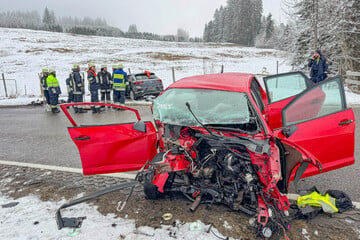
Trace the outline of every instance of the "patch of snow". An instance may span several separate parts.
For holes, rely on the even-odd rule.
[[[310,240],[310,237],[308,231],[304,228],[302,228],[302,232],[301,232],[304,237],[306,240]]]
[[[230,225],[229,224],[227,221],[224,221],[223,227],[230,230],[232,229],[232,226]]]
[[[14,240],[31,239],[88,240],[89,239],[102,239],[113,240],[124,239],[128,240],[133,239],[142,239],[146,240],[155,239],[172,239],[176,236],[177,239],[191,240],[195,239],[204,240],[208,239],[213,240],[219,239],[211,232],[207,233],[206,230],[210,227],[199,221],[198,221],[201,226],[200,230],[192,231],[190,229],[191,223],[182,223],[177,220],[175,226],[164,225],[160,228],[154,229],[150,227],[135,227],[135,220],[118,218],[113,214],[109,214],[105,217],[97,211],[96,207],[85,204],[74,206],[69,210],[63,210],[61,215],[65,216],[69,215],[74,216],[86,216],[87,218],[80,229],[74,232],[67,228],[58,231],[55,218],[56,210],[66,201],[54,202],[49,201],[45,202],[40,201],[38,197],[31,195],[16,200],[19,204],[13,207],[7,208],[1,208],[0,221],[2,230],[0,233],[1,239],[10,239]],[[14,200],[1,194],[0,194],[0,206]],[[221,234],[213,227],[212,231],[221,237]]]

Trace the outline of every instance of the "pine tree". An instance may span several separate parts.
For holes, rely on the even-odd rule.
[[[225,42],[230,42],[250,46],[254,45],[256,35],[260,32],[262,11],[262,0],[228,0],[226,7],[221,7],[215,11],[213,19],[205,25],[204,34],[204,41]]]
[[[42,20],[44,24],[51,24],[51,18],[50,13],[47,7],[44,9],[43,18],[43,20]]]
[[[274,21],[272,20],[272,16],[270,12],[266,18],[265,37],[265,38],[267,41],[273,36],[274,30]]]

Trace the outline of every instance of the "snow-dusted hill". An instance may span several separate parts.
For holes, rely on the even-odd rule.
[[[172,71],[174,66],[176,80],[189,76],[220,72],[223,63],[225,72],[241,72],[258,74],[263,72],[264,67],[269,74],[276,74],[277,62],[279,63],[278,72],[286,72],[291,70],[290,62],[287,58],[289,53],[275,50],[251,48],[230,44],[188,43],[181,43],[106,37],[76,35],[64,33],[57,33],[19,29],[0,28],[0,74],[4,73],[6,79],[16,79],[18,91],[16,99],[4,99],[4,88],[1,80],[0,89],[0,105],[24,104],[29,103],[36,98],[29,100],[29,96],[40,97],[38,74],[43,67],[55,67],[57,71],[57,76],[60,81],[63,92],[62,96],[66,96],[65,80],[70,72],[73,63],[80,63],[82,71],[86,71],[87,63],[94,62],[99,70],[101,64],[107,64],[110,72],[112,64],[122,63],[126,71],[130,70],[134,73],[146,70],[154,71],[163,81],[165,88],[173,82]],[[347,101],[351,104],[360,104],[360,96],[347,90]],[[15,95],[15,81],[7,81],[8,95]]]
[[[40,95],[37,73],[44,67],[55,67],[64,93],[66,93],[65,80],[71,70],[72,64],[81,63],[81,70],[85,71],[88,61],[94,62],[99,68],[101,64],[107,64],[110,68],[113,63],[122,63],[126,71],[130,68],[132,73],[148,69],[154,72],[163,80],[165,87],[172,83],[172,73],[171,68],[175,67],[176,79],[199,74],[220,72],[223,62],[225,72],[238,72],[261,73],[264,66],[271,73],[276,73],[276,60],[280,63],[279,71],[284,72],[290,69],[286,57],[286,53],[280,51],[249,48],[228,44],[180,43],[93,36],[86,36],[19,29],[0,28],[0,73],[4,73],[6,78],[16,79],[20,96],[25,94],[25,87],[27,95]],[[9,82],[9,91],[14,94],[14,86]],[[0,96],[4,96],[3,86],[0,86]]]

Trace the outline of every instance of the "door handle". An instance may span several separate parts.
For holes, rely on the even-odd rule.
[[[86,140],[90,139],[90,137],[83,135],[82,136],[76,137],[75,136],[75,140]]]
[[[340,126],[349,124],[353,122],[353,120],[346,120],[339,123]]]

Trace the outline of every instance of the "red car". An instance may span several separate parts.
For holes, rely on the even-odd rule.
[[[182,79],[171,85],[155,100],[152,108],[155,126],[152,122],[142,122],[136,110],[125,108],[136,113],[138,122],[133,123],[92,126],[77,126],[67,111],[68,107],[76,104],[65,104],[60,106],[74,126],[68,128],[71,137],[79,150],[85,175],[141,170],[136,179],[144,184],[144,191],[147,198],[155,199],[170,192],[179,192],[194,203],[189,208],[194,211],[199,204],[205,202],[225,204],[234,210],[242,211],[256,218],[254,225],[261,236],[268,237],[271,232],[281,229],[287,229],[291,226],[283,218],[287,213],[289,202],[286,195],[290,181],[354,164],[354,138],[355,124],[353,110],[347,107],[343,85],[339,76],[313,85],[302,72],[292,72],[264,78],[265,90],[253,74],[229,73],[195,76]]]

